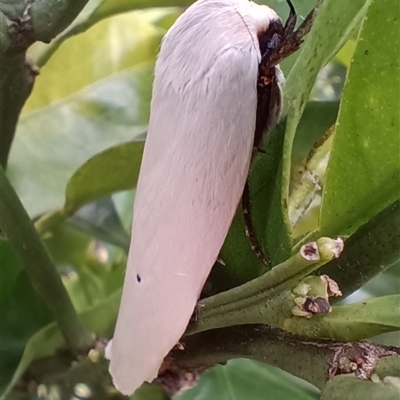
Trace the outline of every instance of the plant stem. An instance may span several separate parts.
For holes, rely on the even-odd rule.
[[[290,290],[305,277],[318,269],[328,261],[340,254],[336,252],[337,241],[327,238],[320,238],[317,242],[308,245],[313,248],[318,249],[319,256],[312,260],[302,253],[298,253],[258,278],[230,290],[203,300],[198,304],[197,313],[197,320],[189,326],[186,335],[192,334],[211,329],[235,325],[257,323],[264,323],[274,327],[280,327],[286,317],[290,316],[289,312],[293,304],[293,297]]]
[[[2,167],[0,167],[0,226],[16,250],[25,266],[26,271],[33,285],[51,312],[71,350],[77,352],[90,346],[92,340],[89,333],[84,330],[80,320],[73,306],[70,298],[54,265],[43,243],[37,233],[28,215],[16,193],[9,181]]]
[[[35,222],[34,226],[38,234],[41,236],[52,230],[66,220],[66,216],[63,208],[59,208],[51,211],[44,214]]]
[[[280,368],[313,384],[319,388],[323,388],[330,377],[327,372],[340,373],[341,365],[347,365],[351,360],[363,357],[368,354],[371,361],[380,363],[386,356],[390,362],[386,370],[393,376],[399,369],[395,366],[399,359],[390,356],[400,354],[400,349],[363,342],[341,342],[329,340],[311,339],[286,333],[278,329],[273,329],[264,325],[243,325],[213,330],[183,338],[184,351],[180,350],[172,351],[173,364],[182,369],[183,375],[188,371],[196,373],[218,364],[223,364],[234,358],[244,357],[263,362]],[[156,380],[162,384],[162,376]]]
[[[244,284],[227,291],[202,300],[199,304],[199,309],[198,314],[200,318],[208,317],[216,314],[225,313],[229,311],[238,309],[251,304],[262,299],[267,299],[273,293],[275,293],[275,287],[287,281],[292,281],[295,276],[300,280],[319,267],[327,261],[319,262],[314,262],[306,260],[297,253],[289,259],[275,267],[261,276]]]
[[[21,110],[32,89],[36,73],[31,65],[27,63],[23,54],[10,55],[0,53],[0,145],[0,164],[6,169],[10,149],[13,141],[16,126],[19,116]],[[0,41],[1,45],[4,42]]]
[[[294,304],[294,296],[288,289],[282,292],[271,290],[272,291],[260,293],[259,296],[252,296],[232,305],[228,303],[227,307],[220,307],[211,315],[202,315],[195,323],[190,325],[184,335],[188,336],[206,331],[238,325],[251,324],[265,324],[274,328],[280,328],[287,319],[291,317],[291,309]]]

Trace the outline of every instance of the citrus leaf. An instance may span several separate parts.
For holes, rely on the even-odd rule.
[[[41,72],[24,114],[20,120],[10,157],[8,173],[13,184],[31,216],[43,213],[50,209],[57,208],[63,204],[65,187],[70,176],[81,164],[97,153],[120,142],[134,139],[144,132],[148,122],[155,55],[164,31],[150,22],[153,12],[148,17],[135,15],[123,15],[111,19],[66,43],[57,52]],[[143,29],[131,35],[133,21]],[[75,67],[79,59],[79,74]]]
[[[163,35],[164,31],[154,25],[149,20],[152,14],[146,15],[137,12],[117,16],[101,22],[93,27],[82,35],[72,37],[67,41],[55,52],[37,77],[32,93],[25,105],[23,111],[23,115],[40,110],[47,105],[52,104],[112,75],[140,65],[147,62],[154,62],[156,53]],[[35,59],[47,44],[38,42],[29,51],[29,57]]]
[[[90,86],[54,106],[45,107],[39,112],[31,114],[21,120],[10,157],[8,174],[20,198],[30,215],[36,215],[58,207],[64,202],[65,187],[70,177],[76,169],[94,155],[114,145],[137,137],[142,134],[148,119],[153,63],[148,63],[113,76],[96,84]]]
[[[287,230],[291,231],[287,208],[290,182],[292,150],[296,130],[309,97],[318,72],[336,53],[349,38],[359,25],[366,11],[369,0],[355,0],[350,3],[346,0],[325,0],[319,6],[313,26],[306,38],[296,62],[291,70],[284,87],[285,105],[287,112],[287,119],[283,154],[282,181],[280,199]]]
[[[314,145],[326,132],[335,122],[337,117],[339,105],[338,101],[331,101],[327,102],[323,101],[310,101],[307,105],[302,116],[299,124],[297,128],[296,134],[293,145],[293,152],[292,157],[296,159],[302,159],[306,157]]]
[[[377,400],[399,400],[399,389],[393,385],[380,382],[376,382],[360,379],[360,378],[348,375],[339,375],[330,380],[322,392],[321,400],[333,400],[352,399],[356,400],[360,399]]]
[[[95,200],[103,198],[116,192],[135,188],[139,173],[144,145],[144,140],[120,144],[94,156],[81,166],[72,176],[67,184],[65,208],[67,214],[71,215],[83,205]]]
[[[116,0],[103,0],[99,2],[99,6],[92,12],[90,16],[84,23],[89,26],[95,23],[100,20],[108,17],[115,14],[119,13],[123,13],[137,9],[141,9],[153,7],[185,7],[189,5],[195,1],[191,0]]]
[[[343,94],[333,146],[327,172],[320,217],[320,234],[329,236],[336,235],[343,235],[351,233],[359,226],[400,197],[400,173],[399,140],[400,121],[399,114],[400,104],[399,87],[400,83],[399,78],[400,41],[398,33],[399,29],[400,11],[396,0],[372,1],[362,28]],[[388,27],[382,32],[381,26]]]
[[[19,274],[23,269],[22,263],[18,255],[9,241],[2,238],[0,238],[0,302],[11,293],[16,280]]]
[[[317,390],[312,394],[308,391],[298,382],[302,382],[291,375],[275,367],[250,360],[244,359],[236,359],[228,362],[226,366],[220,366],[212,368],[204,373],[201,377],[197,386],[177,398],[177,400],[207,400],[211,399],[226,400],[248,399],[255,400],[274,400],[278,399],[287,400],[291,399],[302,400],[315,400],[319,398]]]
[[[86,205],[76,212],[72,217],[68,218],[67,223],[71,226],[90,235],[95,238],[107,243],[112,244],[121,248],[127,253],[129,248],[130,238],[122,223],[121,219],[116,209],[113,201],[111,197],[107,197]]]

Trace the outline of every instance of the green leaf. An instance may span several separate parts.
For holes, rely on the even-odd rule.
[[[8,174],[29,215],[36,215],[58,207],[64,202],[65,187],[70,177],[76,169],[94,155],[120,142],[129,140],[141,134],[147,124],[153,66],[152,62],[113,76],[108,79],[93,85],[55,105],[47,107],[39,112],[31,114],[21,120],[10,158]]]
[[[118,17],[117,14],[136,10],[142,8],[153,7],[150,2],[140,4],[136,1],[113,1],[113,2],[98,0],[92,0],[79,15],[71,25],[52,41],[48,44],[42,43],[37,43],[29,50],[28,54],[35,64],[41,67],[47,63],[63,44],[76,35],[83,33],[97,25],[106,22],[102,20],[112,17]],[[176,8],[151,8],[150,10],[128,13],[131,17],[134,15],[143,18],[151,20],[160,30],[163,34],[173,23],[180,14],[180,10]],[[136,36],[140,36],[141,25],[139,20],[138,23],[130,27],[136,27],[138,31]],[[127,44],[135,37],[128,34],[129,38]],[[120,20],[126,19],[127,18],[123,15]]]
[[[375,372],[379,377],[380,379],[384,379],[386,377],[400,377],[400,355],[394,354],[380,358],[376,366]]]
[[[350,39],[343,47],[338,53],[335,58],[340,63],[348,68],[350,67],[352,58],[357,45],[357,41],[354,39]]]
[[[336,132],[327,172],[320,217],[320,234],[329,236],[349,234],[374,215],[400,197],[399,118],[400,101],[399,90],[399,69],[400,49],[399,29],[400,11],[396,0],[372,1],[362,28],[343,94]],[[387,26],[383,33],[382,26]]]
[[[144,145],[144,141],[137,141],[120,144],[94,156],[81,166],[72,176],[68,183],[66,190],[66,197],[65,209],[68,215],[72,214],[83,205],[93,201],[110,195],[116,192],[131,189],[135,187],[138,179]]]
[[[365,292],[371,297],[375,297],[394,294],[400,293],[399,292],[400,262],[400,254],[397,262],[389,268],[383,273],[379,274],[361,288]]]
[[[322,392],[321,400],[340,400],[344,399],[361,400],[365,399],[372,400],[399,400],[399,389],[393,385],[380,382],[373,382],[349,375],[339,375],[330,380]]]
[[[327,102],[323,101],[319,102],[315,101],[311,101],[307,104],[296,131],[296,135],[294,139],[292,158],[297,159],[302,159],[306,157],[314,145],[336,121],[339,107],[339,103],[337,101]]]
[[[289,258],[291,254],[291,239],[283,217],[280,200],[280,194],[282,171],[282,151],[284,140],[284,130],[279,126],[272,134],[268,144],[265,148],[266,153],[265,157],[261,155],[254,163],[251,169],[249,178],[250,190],[250,198],[252,202],[254,227],[256,232],[260,232],[261,243],[266,250],[267,256],[271,261],[271,265],[274,266]]]
[[[14,286],[15,282],[18,277],[19,273],[23,270],[23,266],[20,259],[18,255],[9,241],[4,239],[0,238],[0,302],[9,295],[10,295]]]
[[[129,232],[131,231],[133,211],[133,206],[136,191],[134,190],[123,192],[119,192],[113,195],[112,197],[115,207],[123,225],[126,231]]]
[[[48,310],[42,301],[38,296],[27,275],[18,256],[9,242],[4,240],[0,240],[0,333],[0,393],[4,390],[20,360],[27,342],[32,334],[50,322],[52,319]]]
[[[145,382],[140,388],[135,391],[134,395],[130,396],[128,400],[169,400],[169,398],[165,393],[161,387],[154,384],[149,384]]]
[[[295,317],[288,319],[284,322],[284,329],[296,334],[303,335],[310,337],[321,337],[344,341],[357,341],[375,336],[382,333],[400,330],[399,308],[400,300],[400,294],[395,295],[379,297],[355,304],[333,307],[332,312],[323,316],[314,316],[310,319]]]
[[[293,399],[300,400],[315,400],[319,398],[317,389],[310,391],[310,385],[305,389],[304,383],[285,372],[277,368],[246,359],[236,359],[228,362],[226,366],[220,366],[212,368],[204,373],[201,377],[197,386],[177,398],[177,400],[207,400],[211,399],[226,400],[248,399],[255,400],[289,400]]]
[[[57,350],[64,348],[66,345],[61,333],[55,323],[51,323],[33,335],[29,340],[25,348],[23,355],[5,392],[0,400],[6,400],[6,396],[33,360],[54,355]],[[84,325],[85,329],[102,337],[109,337],[113,331],[120,301],[121,291],[118,291],[93,308],[79,315]]]
[[[282,182],[280,199],[287,230],[291,231],[290,223],[288,218],[287,207],[289,193],[291,166],[292,150],[295,133],[318,73],[323,66],[329,61],[349,38],[359,25],[362,18],[365,14],[369,0],[355,0],[351,2],[344,0],[324,0],[319,7],[311,32],[307,35],[299,56],[288,77],[284,87],[285,105],[287,112],[287,120],[283,153]]]
[[[82,207],[80,210],[67,220],[68,224],[102,241],[122,248],[127,254],[130,242],[130,237],[125,229],[114,205],[114,203],[111,197],[107,197]]]
[[[95,10],[90,16],[90,19],[86,20],[86,24],[91,25],[96,22],[102,19],[118,13],[122,13],[130,11],[137,9],[141,9],[149,7],[185,7],[189,5],[195,1],[192,0],[103,0],[99,2],[99,6]]]
[[[10,157],[8,174],[30,215],[33,216],[61,206],[64,200],[64,192],[67,181],[77,168],[95,154],[121,142],[138,138],[144,131],[148,122],[155,55],[164,31],[147,20],[155,17],[153,13],[139,15],[132,13],[107,20],[82,35],[73,38],[60,48],[41,72],[24,114],[20,120]],[[141,28],[134,36],[130,33],[134,24]],[[79,73],[75,67],[79,59]],[[165,14],[158,12],[160,16]]]
[[[120,15],[98,23],[82,35],[72,37],[57,50],[49,60],[36,79],[34,89],[23,110],[24,115],[39,110],[48,105],[53,104],[85,88],[90,85],[116,74],[148,62],[153,62],[162,37],[165,31],[157,27],[149,20],[153,13],[145,14],[138,12]],[[35,59],[48,45],[41,43],[36,43],[29,51],[29,57]]]

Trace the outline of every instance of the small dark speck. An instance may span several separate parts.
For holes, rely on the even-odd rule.
[[[141,279],[142,280],[139,274],[137,274],[136,277],[138,283],[141,283]]]
[[[368,49],[364,51],[365,56],[366,55],[369,55],[369,50]]]

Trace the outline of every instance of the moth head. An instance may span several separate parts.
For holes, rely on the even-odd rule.
[[[289,16],[285,24],[283,24],[281,19],[275,11],[266,5],[260,5],[250,1],[251,7],[253,11],[252,16],[253,16],[255,25],[260,47],[261,54],[264,54],[268,46],[278,46],[285,38],[293,33],[297,18],[295,10],[291,0],[286,0],[290,11]]]
[[[257,34],[260,36],[272,29],[277,25],[282,26],[282,23],[277,13],[271,8],[265,5],[261,5],[251,1],[250,2],[251,9]]]

